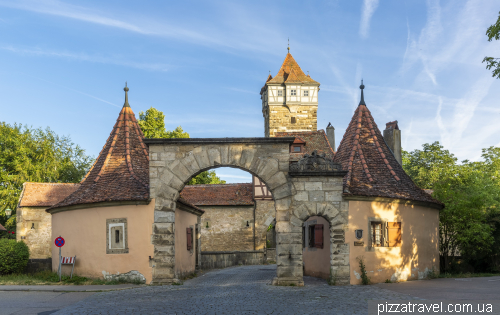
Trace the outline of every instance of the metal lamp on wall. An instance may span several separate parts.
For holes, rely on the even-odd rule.
[[[9,217],[10,219],[12,212],[13,211],[9,208],[6,208],[8,209],[5,209],[5,213],[8,219]]]

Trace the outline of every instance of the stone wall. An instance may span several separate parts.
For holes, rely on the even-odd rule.
[[[225,252],[202,252],[201,257],[201,266],[202,270],[216,269],[239,265],[255,265],[264,264],[265,257],[263,251],[227,251]]]
[[[34,274],[43,271],[51,271],[52,269],[52,258],[47,258],[45,259],[29,259],[25,272],[30,274]]]
[[[270,112],[263,115],[269,115],[269,118],[265,117],[267,121],[265,134],[269,137],[274,137],[276,132],[310,131],[317,131],[317,106],[302,106],[294,105],[288,106],[284,105],[280,106],[274,106],[270,105],[268,111]],[[292,123],[292,117],[295,117],[295,123]]]
[[[269,226],[275,219],[275,212],[276,212],[274,200],[256,200],[256,222],[255,227],[256,231],[255,235],[256,241],[256,250],[262,250],[266,247],[267,231]]]
[[[254,250],[253,234],[254,206],[200,206],[205,212],[201,218],[202,223],[201,228],[201,251],[243,251]],[[247,221],[249,226],[247,228]]]
[[[168,233],[175,221],[173,213],[177,199],[185,184],[194,176],[205,170],[227,166],[243,169],[256,176],[266,184],[274,199],[277,241],[277,276],[272,283],[276,285],[303,285],[302,233],[303,221],[312,216],[322,216],[330,223],[331,255],[331,268],[338,284],[349,284],[349,247],[345,242],[345,233],[348,221],[348,204],[342,198],[342,179],[345,171],[303,172],[289,173],[289,147],[295,138],[236,138],[194,139],[144,139],[149,146],[150,158],[150,196],[156,199],[152,240],[154,246],[153,273],[153,283],[158,284],[176,282],[173,262],[175,255],[173,247],[175,240],[172,234]],[[266,224],[257,225],[261,227],[263,237]],[[263,222],[272,222],[272,215]]]
[[[174,210],[176,202],[185,184],[194,176],[205,170],[220,167],[235,167],[249,172],[265,182],[275,199],[277,210],[288,211],[293,193],[293,188],[288,176],[289,164],[289,147],[295,138],[235,138],[201,139],[145,139],[145,143],[149,146],[150,161],[149,165],[150,185],[150,196],[156,200],[154,215],[153,234],[151,238],[154,249],[154,257],[152,261],[153,273],[153,283],[158,284],[177,282],[174,271],[175,263],[174,236],[170,232],[175,222]],[[302,281],[302,269],[297,273],[291,273],[286,261],[282,266],[278,266],[278,277],[282,274],[290,274],[298,286]]]
[[[301,176],[291,178],[296,192],[292,199],[292,212],[277,211],[276,221],[277,243],[277,264],[288,264],[290,269],[289,274],[302,274],[303,263],[302,250],[302,228],[303,222],[312,216],[323,216],[330,224],[330,259],[332,273],[336,278],[337,284],[350,284],[349,245],[345,243],[345,232],[348,228],[348,202],[342,200],[342,176]],[[275,284],[287,284],[287,277],[279,275]]]
[[[30,251],[30,259],[43,259],[51,257],[51,215],[45,211],[46,207],[19,207],[16,212],[17,214],[16,221],[17,219],[17,232],[16,239],[19,241],[24,241],[27,245]]]

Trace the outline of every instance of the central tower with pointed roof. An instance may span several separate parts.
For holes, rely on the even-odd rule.
[[[265,84],[261,90],[262,110],[265,122],[265,137],[274,137],[277,132],[290,132],[317,131],[318,92],[320,83],[312,79],[302,71],[300,67],[290,53],[288,52],[282,66],[274,78],[270,73]]]

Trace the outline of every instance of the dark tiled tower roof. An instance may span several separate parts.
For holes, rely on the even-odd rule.
[[[66,198],[50,209],[83,204],[116,201],[145,201],[149,199],[149,160],[148,149],[143,141],[144,137],[133,112],[128,102],[128,87],[125,87],[125,102],[111,133],[97,159],[78,189]]]
[[[344,195],[394,198],[434,203],[439,205],[443,204],[433,198],[422,189],[416,186],[397,161],[385,142],[383,137],[365,103],[363,96],[346,131],[335,155],[334,161],[342,165],[343,169],[349,172],[344,178]]]

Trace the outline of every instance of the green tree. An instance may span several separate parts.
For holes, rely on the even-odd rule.
[[[498,225],[495,220],[499,219],[500,189],[498,173],[500,165],[500,148],[491,148],[483,150],[483,157],[484,161],[476,162],[463,161],[458,165],[456,157],[437,142],[431,144],[423,144],[423,150],[415,150],[411,152],[404,152],[403,167],[416,184],[425,189],[432,189],[434,197],[445,204],[445,208],[440,211],[440,251],[445,260],[444,269],[448,267],[447,258],[459,253],[478,269],[492,269],[492,260],[486,262],[500,243],[496,241],[496,234]]]
[[[492,73],[493,73],[492,77],[500,78],[500,61],[499,63],[500,58],[490,57],[486,57],[483,59],[483,63],[486,62],[486,68],[489,70],[493,69]],[[493,37],[496,41],[500,39],[500,13],[499,11],[499,16],[495,24],[494,24],[487,28],[486,34],[488,37],[488,41],[492,42]]]
[[[145,112],[139,112],[139,118],[138,123],[146,138],[188,138],[190,137],[188,133],[183,131],[181,125],[172,131],[166,130],[165,123],[165,115],[160,111],[152,107]],[[209,171],[205,171],[194,177],[188,182],[188,185],[205,184],[224,184],[227,182],[217,177],[214,169]]]
[[[87,172],[93,162],[93,158],[86,155],[84,150],[73,143],[69,137],[60,137],[48,128],[44,129],[32,129],[18,124],[10,125],[0,121],[0,223],[10,229],[15,228],[15,212],[23,183],[28,181],[37,182],[79,182]],[[5,213],[6,208],[14,209],[12,217],[7,220]]]

